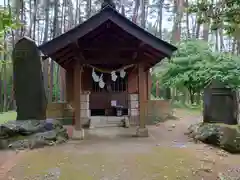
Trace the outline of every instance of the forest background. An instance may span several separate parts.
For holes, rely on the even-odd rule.
[[[152,98],[157,99],[170,99],[173,104],[178,106],[197,107],[201,107],[202,101],[202,94],[204,89],[213,78],[221,81],[233,88],[239,88],[240,82],[240,61],[239,57],[240,49],[240,1],[234,0],[227,0],[223,1],[219,0],[116,0],[116,6],[117,10],[132,21],[156,36],[164,40],[176,45],[179,49],[171,59],[165,59],[152,69]],[[0,112],[5,112],[15,109],[14,100],[11,52],[16,41],[23,36],[28,36],[35,40],[38,45],[43,43],[65,32],[86,20],[99,11],[101,6],[101,1],[97,0],[0,0],[0,69]],[[65,101],[65,71],[53,61],[49,60],[43,62],[44,83],[47,96],[49,102]]]

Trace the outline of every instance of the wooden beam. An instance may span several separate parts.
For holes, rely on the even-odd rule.
[[[93,34],[86,36],[86,38],[80,41],[82,42],[79,44],[85,44],[90,42],[91,43],[99,42],[100,40],[100,42],[105,39],[105,40],[110,39],[115,39],[119,42],[130,42],[132,40],[131,36],[127,35],[126,34],[125,36],[126,32],[120,31],[119,30],[115,31],[114,28],[108,28],[110,29],[105,29],[104,31],[96,33],[92,35]]]
[[[130,49],[137,50],[139,47],[140,46],[136,43],[127,41],[119,42],[118,40],[106,38],[102,38],[104,39],[99,39],[94,42],[93,41],[83,42],[79,42],[77,46],[81,48],[81,50],[97,50],[114,49],[119,49],[126,50]]]
[[[74,58],[69,59],[65,59],[67,60],[61,62],[61,65],[64,67],[70,67],[68,66],[72,65],[73,62],[77,61],[76,58],[72,57]]]
[[[148,95],[147,100],[151,100],[151,96],[152,82],[150,71],[148,71],[150,70],[146,71],[147,75],[147,91]]]
[[[81,50],[86,51],[101,51],[105,52],[120,51],[137,51],[138,49],[139,48],[130,46],[128,47],[124,46],[122,47],[92,47],[84,48]]]
[[[56,59],[59,59],[55,61],[58,62],[60,64],[65,61],[70,59],[74,58],[74,54],[72,53],[70,53],[66,56],[59,57]]]
[[[61,56],[66,54],[70,52],[71,50],[71,46],[66,46],[68,47],[65,47],[57,51],[52,54],[48,55],[50,56],[57,57],[61,57]]]
[[[105,27],[103,23],[102,25],[99,25],[101,26],[95,29],[91,32],[86,35],[86,36],[82,38],[82,41],[88,41],[86,42],[93,41],[94,41],[106,33],[107,30],[106,25]]]

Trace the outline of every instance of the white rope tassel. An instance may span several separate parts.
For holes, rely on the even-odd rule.
[[[112,81],[114,81],[115,82],[117,78],[116,72],[114,71],[112,71],[111,74]]]
[[[94,69],[93,67],[92,70],[92,77],[94,81],[95,82],[99,82],[100,79],[99,78]]]
[[[99,86],[100,88],[104,88],[105,84],[105,82],[103,80],[103,75],[102,73],[99,79]]]
[[[126,76],[126,73],[124,69],[123,69],[121,70],[120,71],[120,77],[123,78]]]

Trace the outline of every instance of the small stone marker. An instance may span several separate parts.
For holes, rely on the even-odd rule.
[[[15,45],[12,55],[13,65],[14,89],[15,97],[17,108],[17,120],[24,120],[35,119],[40,120],[46,119],[46,111],[47,101],[44,88],[42,68],[41,61],[40,53],[37,46],[33,40],[26,37],[21,38]]]

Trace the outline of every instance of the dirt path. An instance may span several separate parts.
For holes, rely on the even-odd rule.
[[[122,128],[102,128],[91,130],[87,133],[87,138],[82,141],[73,141],[61,146],[47,148],[26,152],[14,168],[6,174],[5,179],[18,180],[58,180],[145,180],[174,180],[178,179],[183,180],[216,180],[219,173],[224,172],[230,173],[234,176],[240,176],[236,169],[239,168],[240,156],[225,154],[226,153],[219,154],[219,150],[202,144],[197,144],[190,142],[184,134],[189,124],[193,123],[200,120],[200,115],[193,113],[188,113],[185,111],[177,111],[177,116],[181,119],[168,121],[157,126],[150,126],[149,129],[150,138],[135,138],[131,136],[135,133],[135,128],[124,129]]]

